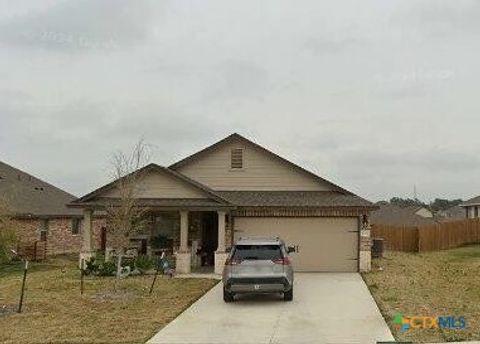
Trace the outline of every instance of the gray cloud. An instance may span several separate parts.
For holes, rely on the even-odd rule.
[[[267,70],[258,66],[254,63],[248,61],[236,60],[233,59],[220,62],[211,69],[215,76],[211,88],[207,89],[205,96],[205,101],[216,101],[227,98],[234,99],[244,98],[249,99],[261,100],[269,90],[269,76]]]
[[[155,10],[158,10],[158,6],[154,6],[155,1],[143,1],[133,2],[125,0],[109,0],[105,1],[86,0],[82,1],[71,1],[61,2],[46,9],[11,19],[6,22],[0,24],[0,40],[11,45],[22,46],[40,47],[45,49],[78,51],[95,49],[104,50],[111,50],[126,46],[130,47],[135,46],[144,41],[153,31],[151,21],[155,18],[161,23],[161,18],[155,17]]]
[[[85,193],[107,181],[109,154],[118,149],[129,149],[140,136],[153,145],[153,161],[167,165],[236,131],[252,138],[262,145],[355,192],[375,200],[395,196],[411,196],[414,183],[425,200],[437,197],[469,197],[480,193],[478,148],[480,144],[478,89],[480,46],[478,39],[478,1],[423,0],[413,2],[372,0],[335,3],[310,0],[299,4],[284,0],[258,2],[210,0],[203,2],[103,1],[51,1],[42,6],[20,1],[11,6],[0,2],[0,158],[78,195]]]
[[[347,49],[353,48],[362,45],[368,44],[368,41],[362,38],[353,36],[351,33],[346,35],[335,36],[321,35],[307,39],[304,46],[306,50],[311,52],[317,55],[326,54],[333,54],[341,52]]]
[[[429,38],[441,38],[450,36],[467,35],[471,37],[479,36],[480,28],[480,23],[479,19],[480,13],[480,3],[475,0],[461,0],[452,2],[447,0],[429,1],[431,0],[423,0],[410,3],[406,1],[401,9],[393,17],[395,23],[403,27],[407,30],[415,30],[418,34],[418,29],[424,32]]]

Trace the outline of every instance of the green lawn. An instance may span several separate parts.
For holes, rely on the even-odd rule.
[[[416,342],[437,342],[469,340],[480,340],[480,246],[470,246],[456,249],[419,254],[399,252],[388,252],[385,258],[373,260],[372,272],[363,275],[366,282],[386,320],[389,324],[396,339],[401,340],[412,340]],[[464,316],[466,320],[466,329],[409,329],[403,333],[391,322],[396,313],[405,316]]]
[[[87,277],[85,283],[85,295],[80,295],[79,273],[76,267],[76,257],[58,257],[43,263],[32,263],[28,276],[23,314],[12,313],[2,315],[2,305],[14,306],[18,301],[22,275],[22,263],[0,266],[0,343],[143,343],[217,283],[214,279],[171,279],[161,276],[157,281],[156,287],[152,295],[148,293],[153,276],[137,276],[120,280],[115,290],[115,277]]]

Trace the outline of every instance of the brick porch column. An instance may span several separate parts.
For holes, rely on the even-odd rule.
[[[182,210],[180,213],[180,246],[179,250],[176,254],[176,272],[181,273],[191,273],[191,255],[189,251],[188,244],[188,211]]]
[[[84,212],[83,225],[81,230],[82,232],[82,244],[80,252],[79,265],[81,268],[82,260],[86,261],[90,259],[94,254],[92,242],[92,225],[93,209],[84,209],[83,214]]]
[[[226,233],[225,222],[226,215],[226,211],[221,210],[217,211],[218,217],[218,245],[217,249],[215,253],[215,274],[221,274],[223,270],[224,264],[228,253],[225,252],[225,243],[226,239],[225,237]]]

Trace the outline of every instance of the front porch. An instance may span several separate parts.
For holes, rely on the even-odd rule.
[[[227,254],[225,248],[231,245],[230,216],[228,210],[208,209],[174,209],[150,208],[144,215],[144,229],[140,232],[130,235],[126,238],[118,238],[112,225],[107,222],[109,230],[107,237],[106,252],[119,249],[124,252],[131,250],[150,256],[160,256],[164,251],[167,256],[175,258],[175,271],[180,274],[201,273],[212,273],[221,274]],[[95,246],[92,241],[92,220],[95,209],[84,209],[84,216],[82,232],[82,248],[79,259],[89,259],[93,254]]]
[[[184,210],[179,212],[179,220],[180,230],[178,250],[175,252],[177,273],[191,273],[193,269],[208,271],[204,268],[210,266],[216,274],[221,274],[226,257],[226,219],[227,213],[224,211],[193,213],[189,214],[189,212]],[[193,218],[200,216],[201,219],[198,224],[193,223]]]

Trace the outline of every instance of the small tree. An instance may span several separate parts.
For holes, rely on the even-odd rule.
[[[11,255],[11,250],[14,246],[16,242],[16,228],[18,224],[12,216],[12,213],[8,204],[4,198],[0,198],[0,263],[3,263],[9,260]]]
[[[107,219],[110,232],[127,237],[133,234],[143,231],[145,227],[145,217],[146,209],[138,204],[138,194],[141,191],[139,181],[145,176],[141,168],[147,165],[150,159],[150,146],[141,139],[136,144],[130,153],[126,153],[119,151],[113,154],[111,163],[112,169],[111,175],[115,183],[116,197],[109,202],[106,207]],[[124,248],[118,247],[117,277],[120,277],[121,265],[121,255]]]

